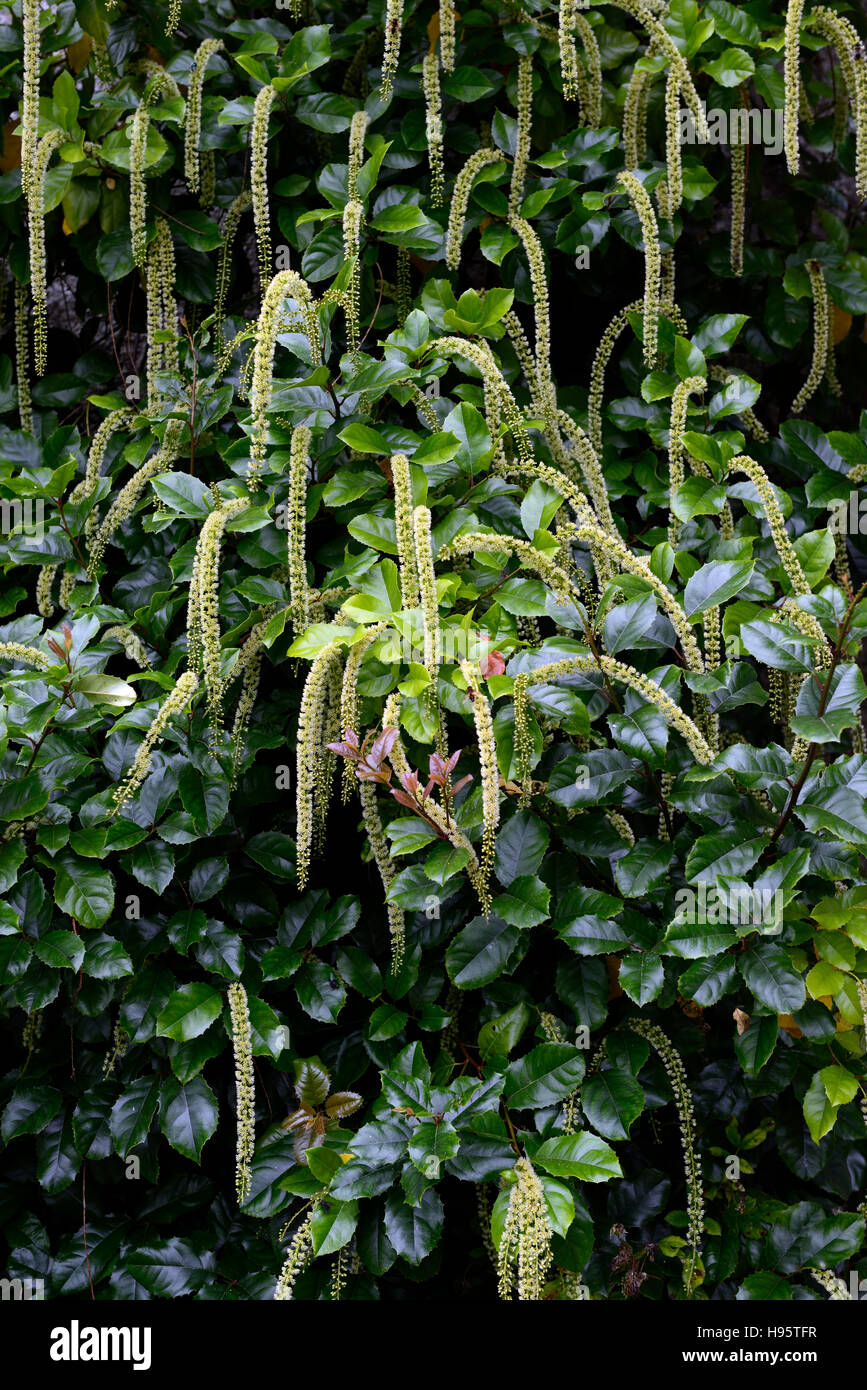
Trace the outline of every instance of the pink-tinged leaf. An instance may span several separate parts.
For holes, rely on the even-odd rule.
[[[483,679],[488,680],[493,676],[505,674],[506,663],[502,654],[497,650],[493,650],[481,658],[480,663],[480,669]]]
[[[379,766],[384,758],[388,756],[398,736],[399,730],[395,727],[390,727],[385,729],[376,739],[367,758],[373,766]]]
[[[418,773],[411,769],[401,773],[400,778],[401,783],[405,790],[412,795],[417,796],[419,792],[420,788]]]
[[[383,766],[373,766],[366,757],[357,763],[356,774],[360,780],[376,782],[386,785],[390,782],[391,770],[387,763]]]
[[[347,743],[343,742],[334,742],[325,745],[327,749],[349,760],[356,761],[358,757],[357,746],[353,747]]]
[[[416,800],[401,790],[393,787],[389,789],[393,797],[402,805],[416,812],[420,811]]]
[[[452,788],[452,797],[456,796],[461,789],[473,780],[472,774],[467,774],[458,781]]]
[[[326,1102],[325,1108],[329,1117],[342,1118],[352,1114],[359,1109],[362,1103],[362,1097],[356,1093],[348,1091],[334,1093]]]

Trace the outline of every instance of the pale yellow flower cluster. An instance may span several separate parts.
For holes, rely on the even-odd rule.
[[[14,662],[45,670],[50,666],[51,662],[47,655],[30,646],[16,642],[0,641],[0,661],[7,662]]]
[[[46,260],[44,230],[44,205],[45,177],[52,154],[66,139],[65,132],[58,130],[51,130],[39,140],[33,165],[28,182],[29,194],[29,239],[31,291],[33,307],[34,365],[36,375],[41,376],[45,373],[47,355],[46,278]]]
[[[511,1189],[507,1213],[498,1251],[498,1288],[501,1299],[509,1300],[516,1288],[519,1301],[541,1301],[546,1277],[552,1262],[552,1229],[548,1215],[543,1187],[530,1161],[522,1157],[517,1160],[514,1170],[516,1179]]]
[[[506,156],[502,151],[491,146],[483,146],[468,158],[457,176],[452,194],[448,221],[446,245],[446,263],[449,271],[457,271],[460,263],[461,245],[469,200],[474,180],[480,170],[490,164],[505,162]]]
[[[223,348],[223,322],[231,265],[232,250],[241,217],[252,202],[252,192],[245,188],[233,201],[227,211],[222,232],[223,239],[218,264],[214,304],[215,334],[218,351]]]
[[[811,592],[811,588],[786,530],[784,520],[771,484],[763,468],[749,456],[741,455],[730,460],[728,467],[729,474],[740,472],[748,476],[755,486],[768,523],[772,539],[783,567],[796,594],[807,594]]]
[[[314,822],[317,817],[317,800],[321,801],[321,769],[325,761],[326,732],[329,724],[329,708],[334,681],[342,675],[342,647],[340,641],[333,641],[320,651],[313,660],[304,685],[297,728],[296,823],[297,860],[296,872],[299,891],[306,886],[313,846]]]
[[[201,43],[196,52],[189,78],[184,124],[184,156],[185,178],[190,192],[197,193],[200,188],[200,158],[199,145],[201,135],[202,95],[205,71],[212,56],[224,48],[223,40],[216,38],[208,38]]]
[[[642,1018],[632,1018],[628,1022],[630,1028],[648,1041],[661,1059],[673,1091],[679,1117],[686,1176],[688,1225],[687,1236],[689,1255],[684,1265],[684,1286],[687,1294],[691,1294],[704,1220],[701,1160],[696,1148],[696,1130],[694,1106],[684,1066],[680,1055],[668,1038],[659,1027]]]
[[[127,658],[143,669],[150,669],[151,665],[142,641],[128,626],[120,625],[108,628],[102,635],[102,640],[115,640],[121,645]]]
[[[442,206],[444,191],[443,136],[441,109],[441,95],[437,52],[434,48],[424,57],[422,69],[422,83],[425,100],[426,118],[426,133],[431,180],[431,202],[434,207]]]
[[[516,145],[509,194],[509,217],[515,218],[520,216],[531,146],[533,90],[533,61],[531,55],[521,54],[518,60],[517,93],[517,126]]]
[[[195,673],[188,671],[182,674],[160,708],[135,756],[131,769],[114,794],[114,813],[118,812],[127,800],[131,798],[147,777],[151,767],[151,754],[156,743],[162,736],[166,726],[172,716],[183,711],[197,692],[199,681]]]
[[[641,223],[644,243],[645,269],[645,291],[643,305],[643,355],[645,364],[652,368],[656,361],[657,351],[658,323],[660,310],[660,254],[657,222],[650,199],[641,181],[631,172],[625,171],[618,174],[618,179],[628,194]]]
[[[272,257],[270,216],[267,173],[267,153],[269,122],[271,107],[276,96],[276,90],[269,84],[261,88],[255,99],[251,141],[251,165],[250,172],[255,230],[259,262],[261,295],[265,295],[272,278]]]
[[[236,1187],[238,1202],[243,1203],[249,1194],[252,1180],[250,1167],[255,1145],[255,1090],[251,1035],[251,1025],[246,991],[240,982],[234,982],[229,985],[228,994],[231,1020],[236,1086],[236,1118],[237,1128],[236,1151]]]
[[[386,0],[385,25],[385,42],[381,78],[380,98],[384,101],[390,97],[398,67],[402,34],[403,12],[403,0]]]
[[[785,28],[784,63],[784,147],[788,173],[797,174],[800,166],[798,136],[800,100],[800,32],[805,0],[788,0]]]
[[[313,1245],[311,1229],[312,1221],[315,1210],[314,1206],[296,1232],[277,1282],[274,1297],[275,1301],[285,1301],[292,1300],[294,1287],[298,1277],[308,1265],[313,1255]]]
[[[222,539],[226,524],[249,505],[249,497],[228,500],[211,512],[202,525],[197,542],[190,584],[187,627],[189,660],[191,665],[198,669],[200,653],[207,692],[207,707],[212,729],[216,732],[221,725],[223,683],[219,614],[219,576]]]
[[[94,535],[90,544],[90,560],[88,568],[88,577],[93,579],[98,562],[116,529],[132,514],[148,481],[155,476],[171,467],[178,453],[183,426],[179,420],[168,420],[163,441],[155,453],[140,466],[121,490],[111,505],[101,525]]]
[[[309,603],[305,551],[307,490],[310,462],[311,430],[306,426],[297,426],[292,434],[290,448],[289,475],[289,492],[287,510],[287,541],[290,601],[294,631],[297,636],[309,625]]]
[[[390,461],[394,488],[394,506],[402,607],[406,609],[418,608],[420,597],[418,567],[416,557],[410,467],[406,454],[399,453],[392,456]]]
[[[496,845],[496,834],[500,819],[499,803],[500,799],[497,753],[490,703],[479,688],[480,679],[467,660],[461,660],[460,668],[469,689],[473,690],[472,708],[478,749],[481,777],[483,816],[483,833],[477,889],[486,888],[493,867]]]
[[[250,481],[258,486],[258,470],[265,457],[267,441],[267,414],[271,401],[273,386],[273,365],[277,336],[284,328],[282,316],[283,303],[287,299],[294,299],[299,306],[314,365],[321,363],[322,348],[314,302],[306,281],[293,270],[284,270],[276,274],[267,286],[257,324],[250,393],[252,420]]]

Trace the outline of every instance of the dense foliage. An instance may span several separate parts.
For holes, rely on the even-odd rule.
[[[44,1280],[47,1298],[825,1299],[847,1297],[866,1274],[867,777],[859,661],[867,624],[859,483],[867,476],[864,315],[867,310],[867,68],[852,4],[773,0],[475,3],[148,4],[5,0],[0,28],[5,116],[0,231],[8,314],[1,361],[0,837],[5,1274]]]

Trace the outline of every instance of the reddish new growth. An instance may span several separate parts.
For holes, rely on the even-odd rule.
[[[458,750],[446,761],[439,753],[429,755],[429,780],[423,789],[417,771],[408,769],[400,774],[401,788],[389,786],[393,771],[386,760],[398,736],[398,728],[388,727],[376,738],[368,751],[369,732],[360,746],[357,735],[351,728],[344,731],[344,741],[326,744],[329,750],[355,763],[357,776],[360,780],[377,782],[387,787],[396,800],[421,818],[443,839],[449,838],[439,823],[425,808],[430,801],[433,787],[438,785],[447,827],[450,823],[450,805],[456,793],[472,779],[469,774],[449,789],[449,779],[463,750]]]
[[[486,681],[495,676],[504,674],[506,667],[505,657],[497,650],[493,650],[480,658],[479,666],[482,677]]]

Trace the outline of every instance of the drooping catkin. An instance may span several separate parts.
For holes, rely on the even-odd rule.
[[[521,54],[518,61],[517,92],[517,127],[516,144],[509,195],[509,214],[511,218],[518,217],[520,213],[530,153],[532,132],[533,84],[533,56]]]
[[[513,437],[518,454],[522,460],[533,461],[533,451],[523,418],[514,397],[495,360],[489,345],[483,340],[473,340],[456,337],[444,337],[437,340],[437,354],[463,357],[477,368],[483,379],[486,389],[502,408],[507,426]]]
[[[535,322],[535,374],[538,393],[545,417],[553,423],[557,408],[555,391],[551,374],[550,349],[551,344],[549,298],[542,245],[533,227],[523,218],[515,216],[510,219],[510,226],[521,239],[528,263],[533,299]]]
[[[122,647],[127,658],[142,669],[151,669],[151,664],[142,640],[127,625],[116,625],[108,628],[102,635],[101,641],[112,640],[117,641]]]
[[[31,292],[33,305],[34,369],[38,377],[45,373],[47,357],[46,253],[45,248],[44,213],[45,177],[52,154],[66,139],[65,132],[58,130],[51,130],[39,140],[29,182],[29,211],[28,215]]]
[[[686,62],[673,40],[660,21],[641,0],[613,0],[617,7],[636,18],[643,24],[652,41],[651,49],[664,52],[668,60],[668,65],[677,75],[681,93],[693,117],[699,142],[707,143],[709,135],[705,110]]]
[[[431,202],[434,207],[442,206],[444,187],[442,107],[439,73],[439,61],[435,48],[424,57],[422,71],[422,78],[426,115],[426,133],[431,183]]]
[[[114,500],[101,524],[90,542],[90,558],[87,576],[92,579],[103,552],[117,529],[131,516],[148,482],[153,477],[170,468],[178,454],[183,426],[179,420],[169,419],[163,440],[156,451],[139,467]]]
[[[394,490],[395,523],[398,555],[402,608],[407,609],[418,608],[420,598],[418,567],[416,558],[410,466],[405,454],[394,454],[391,459],[391,467]]]
[[[548,553],[536,548],[527,540],[495,533],[471,533],[460,536],[441,550],[440,555],[443,560],[462,555],[471,555],[483,553],[505,553],[515,556],[522,565],[534,572],[550,587],[557,602],[564,605],[581,601],[581,597],[568,574],[552,560]]]
[[[236,1189],[238,1203],[242,1204],[250,1193],[252,1180],[250,1164],[253,1156],[255,1140],[255,1091],[250,1018],[246,991],[240,982],[232,982],[228,989],[236,1083]]]
[[[220,565],[223,534],[229,521],[250,505],[248,497],[228,500],[211,512],[202,525],[197,542],[195,560],[198,612],[189,616],[197,626],[198,640],[188,644],[188,650],[200,650],[207,694],[207,710],[212,730],[215,734],[221,726],[223,681],[221,664],[222,658],[219,618],[219,587]]]
[[[350,200],[344,208],[342,221],[345,259],[352,264],[349,283],[345,295],[344,303],[348,344],[350,352],[357,351],[360,335],[360,314],[361,270],[360,263],[363,210],[362,204],[356,200]]]
[[[584,523],[575,530],[576,540],[605,547],[608,551],[612,560],[623,569],[639,577],[656,593],[678,636],[687,666],[697,673],[703,672],[704,666],[700,651],[691,625],[682,607],[663,581],[654,572],[648,563],[637,556],[618,538],[596,526]]]
[[[518,1301],[541,1301],[546,1276],[552,1262],[552,1231],[542,1185],[530,1161],[522,1156],[517,1160],[514,1170],[516,1178],[510,1192],[507,1213],[498,1250],[498,1286],[500,1298],[507,1301],[517,1289]]]
[[[236,787],[244,752],[246,730],[252,714],[259,688],[264,652],[264,640],[268,622],[263,621],[254,625],[242,646],[237,661],[223,682],[224,691],[236,678],[241,677],[241,690],[235,712],[231,734],[232,748],[232,786]]]
[[[340,702],[340,728],[343,735],[349,730],[356,732],[359,727],[360,701],[358,690],[358,679],[364,657],[372,644],[388,627],[388,623],[383,621],[360,630],[355,634],[348,652],[343,673]],[[356,777],[355,765],[348,759],[344,761],[342,783],[342,800],[344,804],[349,801],[352,790],[360,783]]]
[[[289,492],[287,508],[287,541],[290,603],[293,627],[297,637],[309,624],[309,604],[305,552],[307,490],[310,465],[311,430],[306,426],[297,426],[292,434],[290,448],[289,475]]]
[[[574,34],[575,24],[575,0],[560,0],[559,11],[558,37],[563,93],[565,101],[574,101],[579,99],[580,91],[577,72],[578,68],[576,46]]]
[[[81,502],[92,494],[97,485],[109,443],[114,434],[130,425],[135,416],[135,411],[127,406],[110,412],[103,420],[93,436],[88,453],[84,478],[77,484],[70,495],[70,502]],[[92,510],[88,515],[85,525],[85,532],[88,537],[92,534],[96,526],[96,516]]]
[[[31,175],[34,167],[38,137],[39,107],[39,90],[41,59],[40,18],[41,9],[40,0],[22,0],[22,16],[23,34],[21,119],[20,124],[22,189],[25,197],[29,202]]]
[[[385,27],[385,42],[381,78],[380,98],[384,101],[388,99],[392,92],[399,61],[402,34],[403,12],[403,0],[386,0]]]
[[[733,134],[730,145],[731,195],[730,238],[730,266],[734,276],[741,277],[743,272],[748,160],[748,144],[746,138],[746,131],[739,130]],[[742,108],[746,103],[746,97],[742,92],[741,97]],[[743,133],[744,139],[739,138]]]
[[[288,1301],[293,1299],[294,1286],[297,1279],[309,1263],[313,1255],[313,1243],[311,1227],[316,1208],[315,1204],[297,1230],[277,1281],[274,1296],[275,1301]]]
[[[582,84],[583,118],[589,126],[598,126],[602,124],[602,107],[603,93],[601,55],[600,48],[593,29],[583,14],[576,8],[573,17],[575,27],[582,40],[586,64],[586,77]]]
[[[255,99],[251,141],[251,159],[250,172],[255,230],[260,277],[260,294],[264,296],[270,284],[272,275],[272,255],[270,213],[267,172],[267,154],[269,123],[271,108],[277,94],[269,83],[261,88]]]
[[[695,1271],[704,1224],[704,1209],[701,1160],[696,1147],[696,1129],[694,1107],[685,1069],[680,1055],[668,1038],[659,1027],[642,1018],[632,1018],[628,1022],[630,1028],[644,1038],[654,1048],[663,1064],[673,1091],[679,1119],[686,1177],[688,1222],[687,1233],[688,1255],[684,1262],[684,1286],[687,1297],[692,1294]]]
[[[55,609],[53,598],[53,585],[58,565],[42,565],[38,573],[35,596],[37,609],[41,616],[47,620],[53,616]]]
[[[357,181],[363,162],[365,137],[370,121],[370,114],[363,109],[354,113],[350,124],[347,184],[347,194],[349,202],[357,198]]]
[[[214,306],[216,346],[219,354],[222,350],[224,342],[223,329],[223,321],[231,267],[232,250],[241,217],[252,202],[252,194],[249,189],[244,189],[233,201],[227,211],[222,231],[222,242],[217,270]]]
[[[673,392],[670,420],[669,443],[669,515],[668,538],[670,546],[676,549],[680,533],[680,522],[673,512],[673,501],[676,493],[684,481],[683,456],[683,435],[685,428],[690,394],[705,392],[708,383],[704,377],[692,376],[678,383]]]
[[[476,886],[478,891],[488,900],[487,884],[493,868],[496,846],[496,836],[500,818],[499,803],[499,779],[496,745],[490,703],[479,688],[481,682],[468,661],[461,659],[460,668],[468,687],[474,693],[471,702],[476,735],[481,776],[483,815],[483,831],[479,875]]]
[[[270,406],[273,386],[273,362],[278,332],[283,331],[281,313],[284,300],[293,299],[299,305],[314,364],[321,362],[322,349],[314,303],[307,283],[294,271],[286,270],[277,273],[267,286],[257,324],[250,393],[250,402],[252,417],[250,481],[253,486],[258,486],[258,473],[265,459],[267,442],[267,413]]]
[[[199,683],[197,675],[188,671],[181,675],[173,689],[165,699],[137,751],[131,768],[124,780],[115,791],[113,810],[115,814],[132,797],[147,777],[151,766],[151,754],[156,743],[162,736],[171,717],[183,711],[196,693]]]
[[[455,64],[456,36],[456,16],[454,0],[440,0],[439,7],[439,27],[440,53],[443,69],[446,73],[453,73]]]
[[[791,416],[799,414],[817,390],[827,369],[829,354],[829,337],[832,346],[830,319],[831,315],[828,293],[820,264],[812,259],[805,262],[811,285],[813,301],[813,343],[811,367],[806,381],[794,399],[790,411]]]
[[[604,655],[597,657],[588,655],[571,657],[535,668],[516,677],[514,693],[516,717],[516,752],[518,748],[518,683],[521,683],[520,697],[526,700],[526,691],[534,685],[548,683],[573,673],[587,673],[598,670],[610,680],[626,685],[659,710],[668,724],[682,735],[696,761],[704,765],[712,761],[713,752],[698,727],[655,681],[625,663]]]
[[[133,260],[137,267],[144,268],[147,256],[145,166],[150,116],[145,97],[143,97],[133,116],[130,127],[130,231]]]
[[[433,693],[435,697],[439,668],[442,661],[442,641],[439,620],[439,607],[432,549],[431,526],[431,514],[427,506],[417,506],[413,513],[413,533],[416,569],[418,579],[423,621],[424,645],[424,665],[430,677]]]
[[[665,93],[666,147],[667,218],[673,218],[681,206],[683,198],[683,184],[680,140],[679,136],[680,88],[679,78],[675,70],[670,70],[667,77]]]
[[[36,669],[46,670],[51,664],[50,658],[33,647],[17,642],[0,641],[0,662],[13,662],[30,666]]]
[[[329,686],[335,673],[339,674],[342,668],[340,642],[335,640],[322,649],[314,658],[303,689],[297,729],[296,813],[296,836],[297,850],[296,873],[299,891],[303,891],[308,877],[313,844],[314,820],[314,801],[317,785],[317,763],[322,762],[324,751],[324,724],[328,704]]]
[[[157,412],[163,407],[164,399],[157,382],[156,373],[163,371],[178,371],[177,322],[177,305],[174,297],[175,265],[173,241],[167,220],[158,216],[156,224],[156,233],[148,249],[146,281],[147,297],[147,371],[148,411]]]
[[[630,170],[636,169],[643,159],[646,151],[646,111],[652,75],[635,66],[627,84],[623,110],[622,130],[625,152],[625,167]]]
[[[360,781],[358,785],[366,834],[386,895],[394,880],[396,872],[392,862],[390,845],[385,835],[379,812],[375,788],[371,783]],[[398,974],[402,966],[405,950],[405,912],[397,903],[387,900],[386,904],[389,923],[391,946],[391,969],[393,974]]]
[[[15,351],[16,361],[16,382],[19,423],[22,431],[32,432],[33,418],[29,379],[29,347],[27,327],[27,314],[28,292],[27,287],[16,280],[14,290]]]
[[[483,146],[467,159],[457,176],[452,194],[447,231],[446,252],[446,263],[449,270],[456,271],[460,267],[461,246],[469,199],[474,180],[479,172],[489,164],[505,162],[506,157],[502,150],[487,146]]]
[[[800,32],[805,0],[788,0],[785,27],[784,62],[784,149],[788,172],[796,175],[799,171],[799,147],[798,134],[800,99]]]
[[[650,199],[642,183],[632,172],[625,171],[618,174],[618,180],[625,189],[640,220],[643,235],[645,264],[645,289],[643,307],[643,360],[647,366],[652,367],[656,361],[658,326],[660,306],[660,255],[657,222]]]
[[[728,466],[729,473],[741,472],[748,476],[756,488],[769,525],[770,533],[782,565],[795,594],[810,594],[811,588],[785,527],[785,522],[770,481],[761,465],[749,456],[741,455],[732,459]]]
[[[185,177],[189,191],[197,194],[200,189],[201,175],[199,146],[201,137],[202,95],[205,71],[211,58],[224,47],[223,40],[216,38],[210,38],[202,42],[196,52],[190,74],[184,122],[184,157]]]

